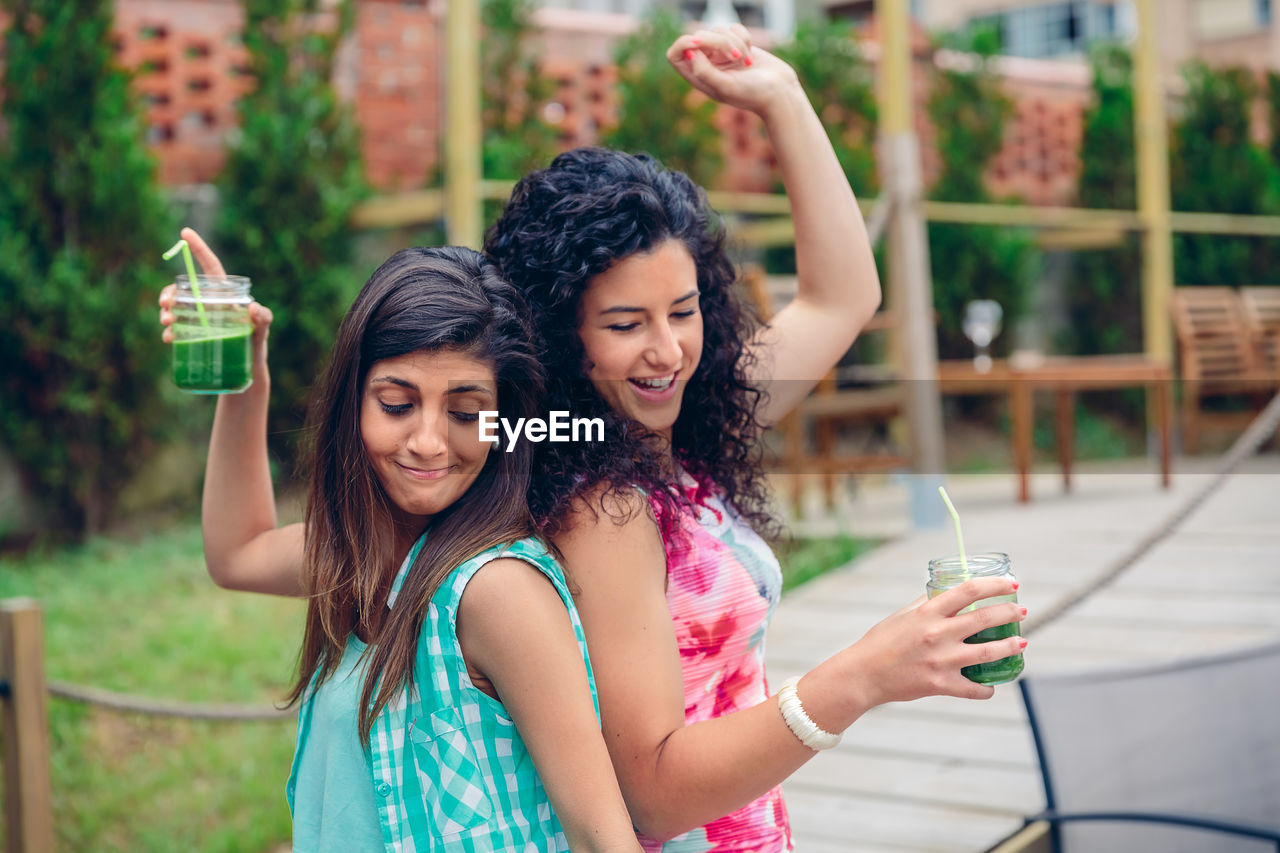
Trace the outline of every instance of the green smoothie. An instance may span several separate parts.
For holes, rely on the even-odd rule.
[[[999,660],[963,667],[960,673],[972,681],[983,684],[999,684],[1013,680],[1023,671],[1024,663],[1022,654],[1017,654]],[[1000,640],[1020,635],[1019,625],[1015,622],[983,630],[965,639],[965,643],[982,643]]]
[[[179,330],[175,328],[177,340],[173,344],[173,375],[176,385],[184,391],[200,394],[235,393],[248,389],[252,380],[250,337],[251,328],[229,330],[225,335],[212,330],[194,328]],[[194,337],[204,332],[205,337]]]

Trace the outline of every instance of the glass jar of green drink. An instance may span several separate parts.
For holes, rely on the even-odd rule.
[[[178,275],[176,279],[177,290],[174,305],[172,360],[174,381],[181,390],[197,394],[239,393],[248,388],[252,381],[251,334],[252,330],[249,308],[252,301],[249,278],[239,276],[197,275],[194,286],[188,275]]]
[[[959,555],[931,560],[929,565],[928,598],[933,597],[972,578],[993,577],[1013,577],[1009,558],[1006,554],[993,552],[971,555],[963,560]],[[1013,681],[1024,669],[1023,655],[1019,653],[999,660],[963,667],[961,673],[972,681],[983,684],[997,684]],[[965,639],[965,643],[984,643],[1020,635],[1020,625],[1016,622],[985,629]],[[969,609],[1009,602],[1017,602],[1017,593],[983,599],[971,605]]]

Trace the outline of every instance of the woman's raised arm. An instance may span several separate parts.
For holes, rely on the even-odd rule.
[[[277,528],[277,515],[267,447],[267,414],[271,386],[267,362],[267,340],[272,317],[271,310],[255,302],[249,307],[253,325],[253,383],[244,393],[219,395],[209,445],[202,502],[202,526],[206,564],[212,580],[220,586],[231,589],[294,596],[304,595],[301,577],[304,540],[302,523]],[[181,233],[206,274],[225,275],[221,262],[194,229],[184,228]],[[159,298],[163,340],[171,344],[175,288],[172,284],[164,289]]]
[[[770,392],[758,415],[764,426],[775,422],[792,409],[837,362],[881,303],[881,290],[870,241],[857,203],[820,120],[789,64],[751,44],[747,29],[736,25],[725,30],[701,31],[677,39],[667,51],[669,61],[691,84],[715,100],[751,111],[762,117],[774,149],[791,206],[794,224],[798,289],[797,296],[761,329],[751,344],[757,358],[752,378]]]
[[[679,650],[666,595],[666,559],[658,528],[641,497],[603,511],[582,503],[555,542],[573,586],[595,672],[604,736],[635,827],[652,838],[666,839],[729,814],[773,788],[816,754],[789,730],[775,698],[710,719],[685,725],[686,695]],[[964,609],[978,600],[1012,593],[1012,580],[990,578],[968,582],[928,601],[918,601],[880,622],[859,640],[804,675],[796,688],[805,710],[821,729],[839,734],[875,705],[939,694],[979,699],[992,697],[994,688],[969,681],[959,671],[965,666],[1010,656],[1021,651],[1020,638],[968,645],[963,639],[989,626],[1021,621],[1023,613],[1017,604],[991,605],[965,614]]]

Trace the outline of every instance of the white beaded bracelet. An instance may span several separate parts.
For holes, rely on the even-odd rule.
[[[795,677],[786,681],[777,695],[778,704],[784,720],[791,731],[805,746],[816,751],[821,751],[835,747],[841,740],[841,735],[828,732],[818,727],[805,711],[796,690],[800,677]]]

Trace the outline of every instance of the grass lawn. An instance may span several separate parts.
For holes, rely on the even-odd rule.
[[[843,566],[878,545],[876,540],[853,538],[845,534],[831,538],[800,538],[779,542],[775,549],[783,570],[783,590],[792,589],[832,569]]]
[[[82,547],[0,560],[0,597],[29,596],[39,600],[44,611],[46,677],[150,698],[268,706],[284,694],[295,665],[304,609],[300,601],[224,591],[214,586],[205,573],[198,523],[186,523],[137,541],[103,538]],[[49,704],[55,825],[60,849],[71,851],[264,851],[290,839],[290,822],[283,790],[294,748],[294,719],[266,722],[199,722],[122,713],[51,698]]]
[[[28,596],[38,599],[44,611],[46,678],[158,699],[267,706],[281,698],[291,679],[305,611],[300,601],[224,591],[214,586],[205,573],[198,522],[187,522],[137,541],[102,537],[83,547],[0,560],[0,598]],[[294,747],[294,719],[266,722],[200,722],[123,713],[53,698],[49,699],[55,820],[59,849],[70,851],[191,851],[197,853],[270,850],[290,839],[290,820],[283,791]],[[876,543],[843,537],[793,540],[778,546],[787,589],[855,558]]]

